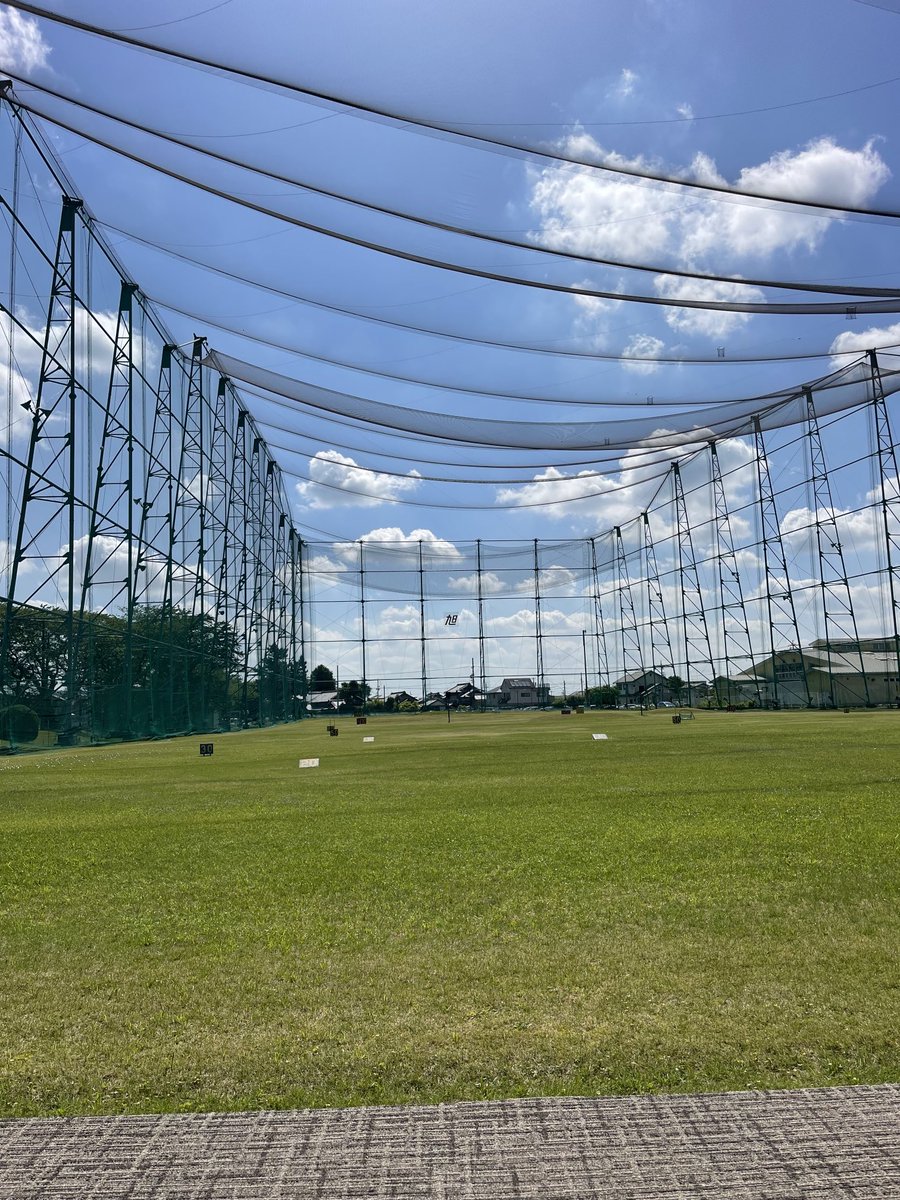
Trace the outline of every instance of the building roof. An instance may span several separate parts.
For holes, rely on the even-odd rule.
[[[834,674],[883,674],[896,675],[898,667],[896,654],[861,651],[845,653],[831,652],[821,649],[803,648],[802,652],[805,661],[816,669]]]
[[[634,670],[627,672],[616,681],[616,684],[634,682],[642,680],[646,678],[654,678],[660,680],[664,680],[664,676],[650,668],[643,670]]]
[[[509,677],[502,681],[501,687],[506,686],[517,688],[533,688],[536,686],[532,678],[521,677]]]
[[[894,652],[851,651],[840,652],[834,649],[830,652],[822,646],[813,644],[788,651],[776,651],[776,658],[789,652],[795,655],[801,654],[806,668],[827,674],[840,675],[883,675],[896,676],[898,667],[897,656]],[[753,670],[758,671],[771,666],[771,654],[753,664]]]

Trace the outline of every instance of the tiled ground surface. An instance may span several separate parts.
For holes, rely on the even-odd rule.
[[[246,1113],[0,1121],[0,1200],[338,1200],[438,1198],[444,1200],[666,1200],[701,1197],[719,1200],[815,1200],[848,1196],[858,1200],[900,1200],[900,1085],[654,1097],[533,1099],[444,1105]]]

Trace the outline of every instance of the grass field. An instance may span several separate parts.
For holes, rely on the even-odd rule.
[[[324,722],[216,737],[214,758],[199,759],[198,738],[0,759],[0,1114],[13,1115],[267,1108],[541,1095],[710,1090],[884,1081],[900,1079],[899,897],[900,713],[704,714],[676,728],[667,714],[603,713],[574,716],[534,714],[370,719],[365,730],[342,718],[339,738],[329,738]],[[320,756],[319,769],[298,770],[299,757]]]

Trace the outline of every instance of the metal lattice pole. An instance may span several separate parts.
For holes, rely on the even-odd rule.
[[[599,573],[596,549],[596,538],[590,538],[590,545],[595,641],[596,645],[598,676],[599,685],[609,687],[610,681],[609,664],[606,643],[606,638],[601,595],[599,585]]]
[[[77,728],[77,663],[74,637],[76,509],[75,483],[79,450],[77,434],[80,390],[76,375],[75,279],[76,275],[76,216],[82,207],[82,201],[64,195],[57,238],[48,311],[36,398],[25,405],[32,417],[8,591],[0,653],[0,692],[4,687],[16,603],[27,604],[40,588],[64,571],[66,659],[65,675],[66,713],[62,741],[71,741]],[[20,601],[17,593],[20,569],[25,559],[39,556],[47,568],[37,589]],[[65,529],[65,542],[56,554],[49,553],[41,538],[62,518]],[[53,432],[58,420],[65,431]]]
[[[711,687],[716,674],[702,592],[694,549],[690,518],[679,463],[674,463],[672,468],[677,536],[677,560],[680,595],[680,603],[688,693],[688,706],[692,704],[695,684],[693,678],[693,666],[696,661],[709,667]]]
[[[651,671],[658,676],[675,675],[674,660],[657,560],[648,511],[642,514],[643,542],[649,628],[649,640]],[[654,706],[659,707],[659,687],[654,681]]]
[[[862,691],[854,689],[848,679],[843,686],[857,699],[868,705],[870,698],[848,577],[834,510],[834,505],[813,393],[809,388],[804,390],[809,445],[819,583],[821,596],[829,685],[829,698],[832,705],[836,704],[833,658],[835,643],[842,640],[852,644],[844,647],[844,653],[856,655]]]
[[[770,649],[773,678],[773,698],[777,706],[779,702],[779,683],[801,682],[807,707],[810,703],[810,694],[790,579],[760,420],[754,417],[754,429],[760,522],[761,526],[767,615],[770,633]],[[787,638],[789,647],[795,651],[797,659],[785,658],[784,653],[776,648],[777,637]]]
[[[900,474],[883,384],[876,352],[872,349],[868,353],[872,386],[872,406],[879,477],[879,497],[881,510],[892,628],[897,667],[897,701],[900,706]]]
[[[639,689],[644,686],[639,682],[645,675],[645,668],[642,645],[639,632],[628,567],[626,548],[620,526],[615,526],[616,546],[617,585],[625,694],[627,700],[629,676],[635,677]]]
[[[716,444],[710,441],[711,479],[716,537],[716,560],[725,675],[730,699],[731,679],[736,663],[741,660],[752,669],[753,651],[740,574],[737,561],[730,515]],[[758,677],[753,673],[757,704],[763,704]],[[721,695],[717,687],[717,701],[721,706]]]

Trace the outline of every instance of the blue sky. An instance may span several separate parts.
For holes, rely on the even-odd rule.
[[[889,208],[900,200],[895,81],[900,15],[853,0],[738,3],[731,0],[637,0],[629,3],[361,4],[312,5],[232,0],[202,15],[203,5],[155,4],[151,20],[88,1],[63,10],[78,18],[289,79],[361,102],[533,143],[579,147],[679,173],[694,172],[765,190]],[[646,356],[821,353],[843,335],[873,342],[869,329],[891,330],[892,318],[748,316],[549,296],[392,260],[292,228],[178,184],[58,130],[51,137],[93,213],[104,223],[277,288],[276,293],[227,280],[112,232],[107,235],[146,294],[196,315],[161,309],[179,340],[204,331],[216,348],[314,384],[396,403],[524,421],[585,418],[609,412],[516,402],[385,379],[384,373],[496,391],[638,403],[749,396],[823,374],[829,360],[749,366],[595,362],[490,350],[336,316],[289,301],[284,290],[386,319],[478,336]],[[839,280],[888,287],[897,280],[898,223],[792,211],[492,153],[393,128],[6,11],[2,27],[6,64],[20,75],[151,127],[200,138],[206,146],[328,188],[474,228],[551,239],[564,248],[657,265],[777,279]],[[383,473],[416,470],[416,445],[344,427],[249,397],[258,416],[293,453],[276,450],[286,471],[333,484],[339,491],[299,482],[297,520],[352,539],[376,527],[429,527],[442,537],[580,535],[608,528],[597,501],[512,512],[492,510],[515,501],[515,489],[421,483]],[[691,294],[725,296],[733,285],[657,284],[656,277],[531,259],[526,251],[479,245],[357,213],[336,201],[293,197],[282,184],[207,163],[19,86],[20,96],[156,161],[187,169],[223,188],[350,233],[496,269],[631,292],[693,288]],[[452,451],[434,455],[481,467],[510,461],[541,476],[549,464],[534,455]],[[334,360],[376,370],[375,377],[237,337],[213,321]],[[412,508],[403,500],[456,506],[464,494],[484,512]],[[362,475],[337,456],[378,472]]]
[[[508,141],[585,154],[642,170],[838,204],[900,210],[899,5],[844,0],[613,0],[444,4],[227,0],[214,6],[157,1],[149,10],[79,0],[54,11],[353,101]],[[402,261],[292,226],[177,182],[47,123],[49,138],[121,260],[181,343],[202,332],[214,349],[311,385],[406,407],[524,423],[665,415],[690,404],[758,395],[825,374],[839,361],[828,355],[900,342],[900,317],[704,312],[543,292]],[[0,6],[0,57],[25,104],[251,203],[405,251],[533,280],[653,296],[804,300],[809,295],[669,277],[671,270],[900,289],[900,221],[811,210],[663,185],[465,144],[130,48]],[[381,529],[445,540],[598,536],[641,511],[651,490],[629,455],[590,466],[591,454],[456,447],[381,431],[244,390],[285,472],[300,532],[355,540]],[[217,162],[75,108],[48,89],[283,177],[461,227],[652,267],[649,272],[599,267],[417,227]],[[837,504],[857,505],[872,481],[848,471],[836,475]],[[848,426],[835,442],[849,459],[865,436]],[[820,355],[796,361],[736,363],[735,358]],[[537,347],[543,354],[479,344],[477,339]],[[789,499],[788,526],[808,498]],[[713,358],[710,364],[655,362],[659,359]]]

